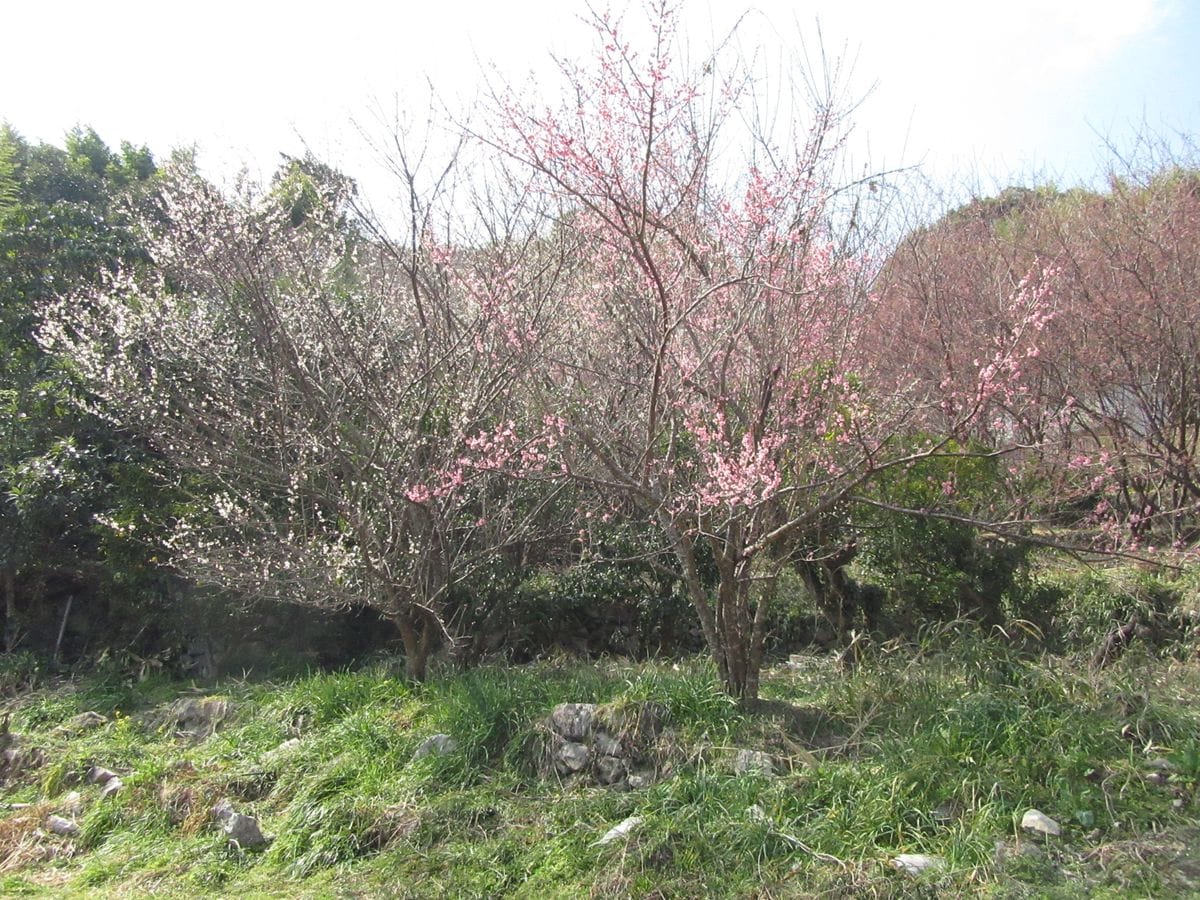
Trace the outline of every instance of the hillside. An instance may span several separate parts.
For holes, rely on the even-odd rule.
[[[437,673],[424,685],[401,682],[385,662],[357,671],[313,675],[282,683],[228,680],[211,686],[99,676],[46,682],[11,671],[0,844],[0,891],[8,896],[381,896],[414,897],[1194,896],[1200,889],[1200,662],[1186,645],[1159,652],[1138,645],[1105,669],[1090,669],[1085,659],[1026,652],[1020,638],[986,637],[961,622],[927,633],[919,644],[877,646],[848,668],[829,655],[798,655],[767,670],[762,701],[747,709],[728,699],[713,668],[700,662],[641,664],[548,660],[524,666]],[[1061,826],[1060,836],[1035,835],[1020,826],[1029,809],[1038,809]],[[929,871],[915,875],[896,869],[899,854],[936,856]]]

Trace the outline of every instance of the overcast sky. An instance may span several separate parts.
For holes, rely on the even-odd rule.
[[[177,146],[197,145],[202,165],[221,178],[243,166],[268,177],[281,151],[300,156],[305,145],[353,175],[364,177],[368,165],[353,121],[371,133],[375,109],[396,97],[419,97],[429,80],[448,98],[470,98],[487,70],[513,81],[534,70],[542,84],[552,84],[551,52],[575,58],[586,55],[591,35],[578,19],[587,6],[575,0],[423,0],[419,3],[351,0],[320,4],[217,0],[200,3],[42,0],[5,4],[5,50],[0,56],[0,117],[29,139],[57,142],[75,124],[91,125],[110,143],[147,144],[160,158]],[[1064,187],[1097,172],[1105,136],[1124,149],[1143,122],[1159,134],[1200,134],[1200,3],[1184,0],[821,0],[812,3],[762,0],[753,6],[742,42],[795,46],[798,34],[812,44],[818,21],[826,50],[853,59],[853,92],[867,97],[857,113],[855,153],[879,167],[921,162],[939,181],[972,170],[999,184],[1048,176]],[[701,49],[749,7],[715,0],[684,0],[683,16],[690,45]]]

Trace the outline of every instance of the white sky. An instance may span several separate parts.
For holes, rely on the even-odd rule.
[[[422,96],[429,80],[447,97],[470,97],[489,65],[512,81],[535,69],[542,84],[552,84],[549,53],[586,56],[591,36],[577,16],[587,9],[582,0],[459,0],[303,2],[126,0],[28,0],[4,4],[5,48],[0,57],[0,116],[27,138],[58,143],[73,124],[92,125],[113,147],[123,140],[148,145],[161,158],[176,146],[197,144],[202,164],[217,177],[229,177],[244,164],[256,175],[269,176],[281,151],[300,156],[305,145],[371,187],[356,120],[371,133],[379,101]],[[856,114],[856,156],[869,154],[875,168],[920,162],[940,181],[972,170],[1001,185],[1044,175],[1064,186],[1096,173],[1105,134],[1124,148],[1143,121],[1160,133],[1200,134],[1200,2],[1175,0],[758,0],[743,44],[764,37],[778,48],[803,33],[811,43],[818,20],[827,50],[855,58],[853,89],[859,95],[876,85]],[[719,0],[683,0],[685,29],[693,46],[703,48],[747,7]]]

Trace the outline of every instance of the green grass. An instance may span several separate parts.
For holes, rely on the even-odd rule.
[[[100,680],[37,685],[11,701],[13,729],[47,754],[44,765],[8,779],[5,801],[38,805],[8,810],[0,820],[0,894],[7,896],[250,896],[551,897],[1060,896],[1194,896],[1199,892],[1200,660],[1133,652],[1100,674],[1071,658],[1031,653],[1022,646],[957,624],[932,631],[918,645],[875,648],[850,672],[823,656],[769,672],[759,707],[743,710],[721,693],[715,672],[704,660],[651,664],[552,662],[523,667],[487,667],[410,686],[380,668],[305,677],[282,684],[228,681],[211,689],[234,707],[215,734],[195,739],[177,735],[163,712],[192,686]],[[668,713],[658,749],[672,775],[645,790],[625,793],[579,783],[565,788],[538,765],[546,733],[540,722],[556,703],[599,702],[614,717],[628,704],[653,700]],[[272,842],[262,850],[229,849],[209,810],[224,797],[260,819]],[[39,814],[60,808],[71,790],[84,796],[78,839],[38,835]],[[1019,836],[1018,821],[1033,806],[1062,822],[1063,836],[1042,844]],[[735,775],[732,762],[738,748],[764,749],[777,760],[776,777]],[[887,864],[900,851],[942,856],[943,871],[913,879]],[[107,800],[79,778],[95,763],[121,771],[125,789]],[[440,731],[454,736],[459,748],[447,757],[411,758],[420,741]],[[100,729],[71,735],[59,727],[88,708],[110,717]],[[635,814],[643,821],[624,841],[596,845],[610,827]],[[1147,779],[1147,762],[1162,756],[1175,764],[1161,784]],[[998,863],[997,841],[1007,842],[1010,853]],[[296,737],[290,753],[269,752]]]

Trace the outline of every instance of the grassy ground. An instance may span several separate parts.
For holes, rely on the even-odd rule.
[[[419,687],[400,682],[386,667],[272,683],[228,682],[202,690],[179,683],[94,678],[29,688],[9,698],[14,747],[41,749],[45,760],[9,771],[0,806],[0,895],[331,897],[621,897],[1200,896],[1200,662],[1194,654],[1150,655],[1135,648],[1100,674],[1069,658],[1028,653],[1015,643],[955,625],[930,635],[918,646],[877,650],[848,672],[826,657],[806,656],[770,672],[759,708],[741,710],[722,695],[708,665],[553,662],[442,675]],[[536,763],[546,734],[539,722],[560,701],[622,702],[650,699],[666,705],[670,723],[657,748],[672,774],[648,789],[625,793],[544,777]],[[230,848],[210,809],[223,798],[260,819],[272,842],[261,851]],[[225,699],[229,710],[212,735],[181,735],[168,709],[181,696]],[[737,775],[732,762],[739,748],[763,749],[774,756],[780,775]],[[1019,818],[1034,806],[1062,823],[1062,837],[1040,841],[1020,834]],[[944,860],[938,871],[915,877],[894,870],[892,856],[915,851]],[[106,799],[82,777],[95,764],[119,772],[125,788]],[[460,745],[450,756],[412,760],[422,739],[444,731]],[[623,840],[596,845],[609,828],[636,814],[643,822]],[[56,813],[79,823],[78,836],[47,834],[46,816]],[[79,731],[64,726],[89,709],[107,715],[108,723]],[[270,753],[293,737],[290,751]]]

